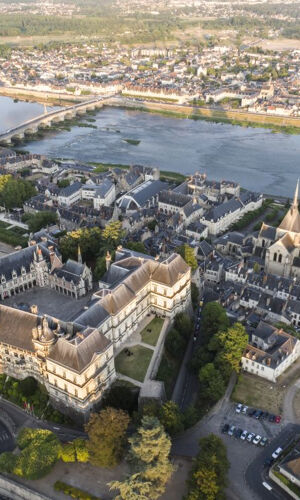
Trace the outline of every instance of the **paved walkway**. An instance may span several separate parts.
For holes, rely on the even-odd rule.
[[[294,399],[296,395],[296,394],[300,389],[300,378],[289,387],[285,396],[283,406],[283,417],[285,422],[288,423],[293,423],[297,424],[299,423],[294,411]]]
[[[138,328],[133,332],[127,340],[117,347],[116,347],[114,352],[115,358],[124,348],[128,348],[138,344],[145,346],[143,347],[152,348],[153,350],[153,346],[146,344],[142,341],[141,333],[146,326],[154,319],[155,315],[151,314],[150,316],[146,316],[139,324]]]
[[[131,383],[139,387],[142,387],[143,383],[132,378],[122,374],[118,372],[117,375],[117,379],[123,380]]]
[[[0,220],[7,223],[11,224],[11,227],[15,226],[20,227],[26,230],[28,230],[28,225],[24,223],[17,221],[13,219],[10,219],[5,213],[1,213],[3,214],[0,214]]]

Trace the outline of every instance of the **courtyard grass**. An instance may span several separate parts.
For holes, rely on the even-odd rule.
[[[141,333],[142,341],[152,346],[156,346],[164,321],[163,319],[155,317],[142,331]],[[147,331],[150,330],[152,331]]]
[[[124,349],[119,353],[115,360],[116,371],[121,374],[129,377],[133,379],[138,381],[143,382],[151,359],[154,351],[148,348],[138,345],[128,347],[127,349],[133,354],[128,356]]]
[[[240,375],[232,395],[232,399],[237,402],[240,402],[246,405],[254,407],[276,414],[282,414],[284,393],[285,389],[280,385],[258,377],[254,375],[244,373]]]

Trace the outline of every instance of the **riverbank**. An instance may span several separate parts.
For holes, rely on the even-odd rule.
[[[187,118],[195,120],[204,120],[216,123],[225,123],[244,127],[263,128],[271,129],[275,133],[280,132],[290,134],[300,134],[300,118],[290,117],[282,117],[273,115],[255,114],[240,110],[225,110],[202,107],[191,106],[167,103],[162,103],[147,101],[141,101],[137,104],[134,100],[118,98],[111,101],[110,105],[138,111],[154,113],[175,118]]]
[[[49,104],[59,106],[67,105],[71,105],[77,102],[81,102],[87,100],[87,96],[75,96],[70,94],[56,93],[38,91],[14,87],[0,87],[0,95],[14,99],[25,101],[29,100],[34,102],[38,102],[42,104]]]

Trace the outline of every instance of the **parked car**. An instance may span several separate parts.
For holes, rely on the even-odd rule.
[[[256,409],[250,409],[248,412],[248,416],[252,417],[252,415],[253,417],[256,411]]]
[[[243,405],[240,403],[238,403],[235,409],[236,413],[241,413]]]
[[[234,425],[230,426],[230,430],[229,428],[228,434],[229,436],[233,436],[234,431],[236,427]]]
[[[273,464],[274,460],[273,458],[269,458],[265,460],[264,465],[268,467],[269,467]]]
[[[268,442],[268,438],[264,437],[263,437],[260,442],[260,444],[259,442],[260,446],[264,447],[267,443]]]
[[[246,430],[244,430],[241,435],[240,438],[241,440],[245,440],[248,434],[248,431]]]
[[[269,417],[269,422],[274,422],[276,417],[274,416],[276,415],[270,414]]]
[[[236,438],[240,438],[241,434],[242,434],[243,430],[239,428],[235,429],[234,433],[234,437]]]
[[[255,436],[255,434],[253,433],[249,433],[247,437],[247,440],[249,443],[252,442],[252,441]]]
[[[283,450],[283,449],[279,447],[272,453],[272,457],[274,460],[277,459],[282,452]]]
[[[279,423],[278,424],[281,422],[281,416],[277,415],[279,416],[275,416],[275,423]]]
[[[262,417],[263,413],[261,410],[258,410],[255,415],[256,420],[257,419],[260,419]]]
[[[242,409],[242,413],[245,414],[247,414],[248,408],[248,407],[249,406],[243,405]]]
[[[259,443],[261,440],[262,439],[260,435],[256,435],[252,442],[255,446],[256,445],[259,444]]]
[[[264,420],[268,418],[269,414],[268,412],[263,412],[263,414],[261,416],[262,419]]]
[[[223,434],[227,434],[229,430],[230,427],[229,424],[224,424],[224,426],[222,428],[222,432]]]

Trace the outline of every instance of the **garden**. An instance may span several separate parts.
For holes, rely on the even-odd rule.
[[[118,355],[115,360],[116,371],[119,373],[138,381],[143,382],[151,359],[153,354],[153,350],[152,350],[140,345],[136,345],[129,348],[123,349]]]
[[[164,321],[163,319],[156,317],[142,330],[141,334],[142,340],[142,341],[152,346],[156,346]]]
[[[0,374],[0,394],[6,399],[20,406],[33,414],[34,416],[57,423],[69,425],[74,425],[73,421],[68,417],[53,408],[50,403],[48,394],[44,386],[40,384],[32,377],[28,377],[23,380],[17,380],[4,374]]]

